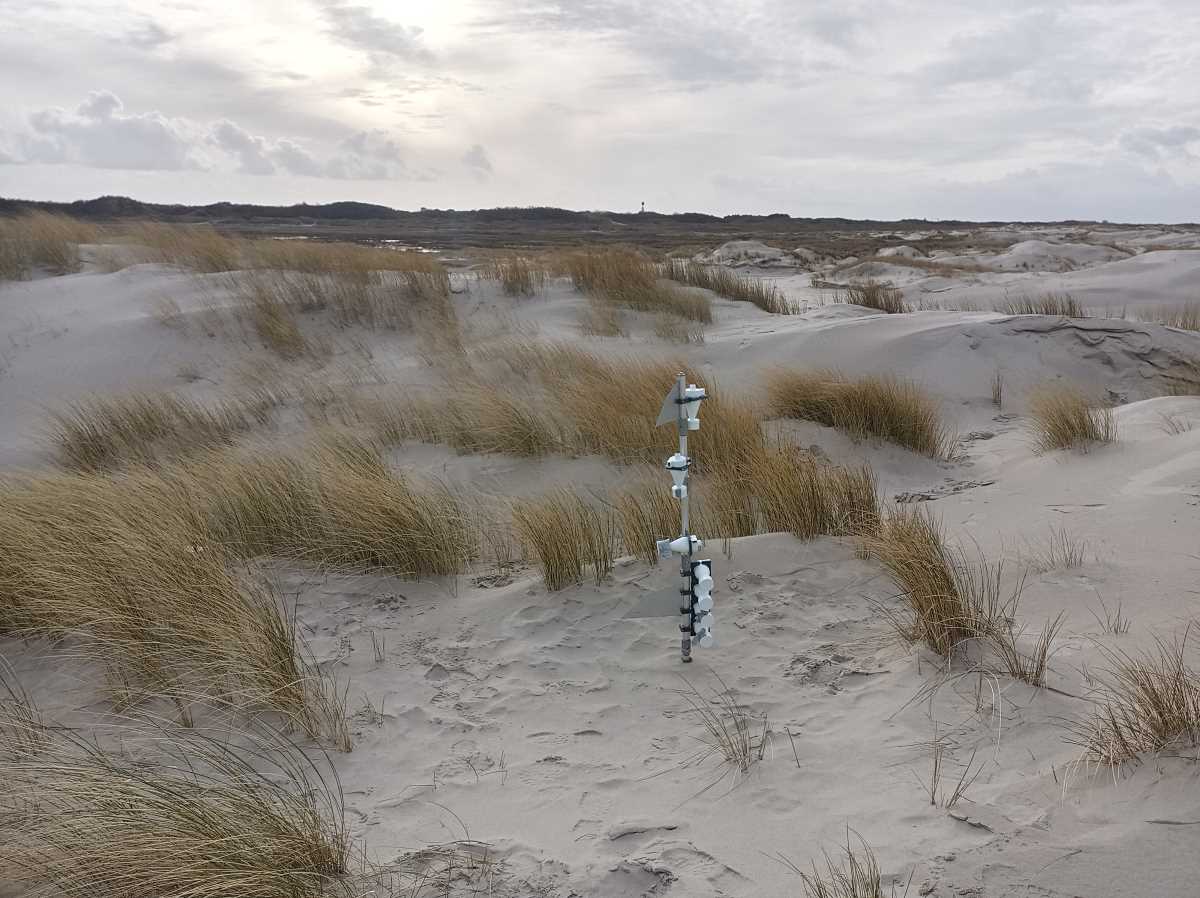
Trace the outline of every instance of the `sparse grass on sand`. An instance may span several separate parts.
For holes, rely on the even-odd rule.
[[[714,757],[719,760],[722,773],[702,791],[711,788],[728,774],[747,774],[754,764],[763,759],[768,740],[768,718],[765,712],[760,716],[752,715],[738,700],[734,692],[718,675],[714,674],[717,685],[711,687],[707,694],[685,679],[685,687],[678,692],[686,701],[702,732],[698,739],[702,746],[696,755],[684,762],[685,766],[702,764]]]
[[[66,274],[78,271],[81,266],[79,244],[97,242],[97,232],[94,226],[67,216],[37,211],[32,211],[10,218],[0,218],[0,280],[28,278],[36,269],[43,269],[53,274]]]
[[[1100,687],[1092,712],[1073,726],[1072,741],[1083,748],[1083,762],[1114,766],[1137,760],[1142,754],[1161,751],[1172,746],[1189,747],[1200,744],[1200,675],[1188,660],[1187,640],[1190,630],[1174,642],[1159,638],[1155,648],[1136,656],[1113,649],[1104,649],[1110,668],[1106,676],[1098,677]]]
[[[769,409],[774,415],[812,421],[843,430],[855,439],[879,438],[931,457],[943,459],[953,457],[958,440],[942,419],[938,403],[913,383],[890,376],[867,375],[853,381],[836,371],[814,370],[774,369],[765,377]]]
[[[265,392],[256,392],[241,398],[206,404],[165,392],[154,392],[109,397],[93,396],[51,414],[50,438],[57,451],[60,464],[67,468],[82,471],[109,470],[123,465],[152,463],[162,457],[183,454],[230,443],[236,436],[268,421],[276,398]]]
[[[996,311],[1009,315],[1046,315],[1073,318],[1088,318],[1086,310],[1069,293],[1048,293],[1038,298],[1024,297],[1018,300],[1013,300],[997,305]]]
[[[793,314],[795,310],[776,286],[762,279],[743,276],[723,266],[710,266],[693,261],[669,257],[664,263],[662,271],[666,278],[689,286],[707,289],[729,300],[751,303],[764,311],[774,314]]]
[[[1173,306],[1158,306],[1145,310],[1139,310],[1138,314],[1139,320],[1155,323],[1170,327],[1192,331],[1200,331],[1200,299]]]
[[[534,296],[545,286],[546,270],[533,260],[515,253],[492,257],[482,268],[479,274],[482,278],[500,283],[505,294],[511,296]]]
[[[210,225],[176,225],[150,221],[130,223],[123,228],[125,239],[138,247],[137,257],[142,261],[177,265],[199,272],[208,273],[237,270],[242,264],[241,244],[237,240],[226,236]]]
[[[800,876],[805,898],[895,898],[896,893],[894,887],[889,893],[885,893],[878,864],[870,847],[859,837],[860,848],[856,851],[850,846],[849,829],[842,859],[836,860],[825,851],[824,856],[824,872],[818,868],[815,860],[811,862],[811,870],[806,870],[785,858],[780,859],[794,873]]]
[[[1036,388],[1030,395],[1029,402],[1031,419],[1029,426],[1035,438],[1035,451],[1042,452],[1072,448],[1085,451],[1093,444],[1113,443],[1117,438],[1116,423],[1111,407],[1098,405],[1077,389],[1069,385],[1049,383]]]
[[[900,314],[912,311],[904,299],[901,291],[889,283],[868,280],[862,283],[848,285],[845,289],[844,302],[876,310],[888,314]]]
[[[644,312],[670,314],[708,325],[713,319],[711,303],[707,295],[681,289],[661,279],[659,267],[650,259],[635,251],[611,249],[580,251],[567,256],[565,264],[576,288],[585,293],[599,297],[616,306]]]
[[[1020,576],[1007,595],[1003,587],[1003,563],[989,564],[982,558],[973,563],[963,551],[952,549],[945,543],[939,521],[925,509],[899,506],[883,517],[878,535],[863,539],[867,551],[883,565],[900,589],[906,607],[900,612],[885,611],[898,634],[909,642],[922,642],[949,661],[961,655],[973,642],[993,650],[1007,675],[1034,685],[1042,686],[1053,640],[1062,624],[1061,616],[1051,621],[1043,630],[1030,653],[1020,651],[1017,644],[1023,633],[1015,628],[1014,621],[1025,579]]]
[[[548,589],[557,590],[582,582],[587,573],[598,586],[611,573],[617,549],[617,530],[612,513],[608,508],[589,501],[569,489],[557,489],[536,498],[516,501],[513,506],[513,517],[519,536],[537,559]]]

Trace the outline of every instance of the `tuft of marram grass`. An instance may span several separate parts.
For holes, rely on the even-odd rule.
[[[1086,310],[1074,297],[1067,293],[1049,293],[1037,298],[1025,297],[998,305],[996,311],[1011,315],[1046,315],[1073,318],[1083,318],[1088,317]]]
[[[937,402],[913,383],[891,376],[866,375],[853,381],[836,371],[776,369],[767,374],[766,389],[770,411],[777,416],[809,420],[845,431],[855,439],[879,438],[934,458],[945,459],[953,456],[957,443],[956,437],[944,422]]]
[[[1093,444],[1113,443],[1117,437],[1115,418],[1111,407],[1099,405],[1092,401],[1082,392],[1071,386],[1060,384],[1046,384],[1034,389],[1029,398],[1031,420],[1029,426],[1035,438],[1035,451],[1042,452],[1064,449],[1077,449],[1085,451]]]
[[[582,292],[599,298],[616,306],[644,312],[670,314],[707,325],[713,321],[711,302],[705,294],[683,290],[661,280],[658,265],[635,250],[614,250],[584,251],[571,254],[566,258],[566,264],[575,287]]]
[[[544,287],[546,278],[545,269],[529,258],[513,253],[493,257],[482,267],[480,274],[482,278],[500,283],[505,294],[511,296],[534,296]]]
[[[888,314],[900,314],[912,311],[904,299],[901,291],[889,283],[868,280],[862,283],[848,285],[845,289],[845,302],[876,310]]]
[[[233,746],[195,732],[133,725],[122,731],[122,741],[137,744],[138,752],[106,750],[86,734],[57,729],[52,743],[37,754],[0,764],[0,880],[18,884],[33,893],[49,892],[69,898],[116,895],[133,897],[242,895],[260,898],[321,898],[333,894],[356,894],[355,881],[365,865],[351,841],[336,778],[280,739]]]
[[[1151,322],[1174,328],[1192,331],[1200,331],[1200,300],[1194,300],[1182,304],[1159,306],[1144,310],[1139,309],[1138,316],[1140,320]]]
[[[515,501],[513,508],[513,519],[519,536],[538,561],[548,590],[557,590],[583,582],[587,573],[598,586],[611,573],[616,555],[616,527],[613,515],[608,508],[588,501],[571,490],[560,488],[535,498]]]
[[[241,398],[206,404],[165,392],[131,394],[112,397],[95,396],[75,403],[51,414],[50,437],[63,467],[81,471],[110,470],[124,465],[152,463],[163,456],[177,455],[231,443],[235,437],[267,422],[276,399],[268,393],[257,391]]]
[[[130,223],[124,227],[125,237],[138,248],[141,261],[178,265],[202,273],[231,271],[243,266],[242,244],[207,224],[191,225],[176,225],[158,222],[146,221]]]
[[[81,266],[79,243],[94,243],[97,239],[96,227],[61,214],[32,211],[10,218],[0,218],[0,279],[25,279],[39,268],[54,274],[66,274],[78,271]]]
[[[136,477],[115,480],[91,474],[35,478],[0,491],[0,632],[75,638],[79,653],[100,661],[134,694],[163,696],[173,701],[186,723],[195,704],[274,709],[289,722],[315,735],[335,724],[316,672],[307,663],[294,623],[277,596],[264,584],[237,570],[234,556],[196,527],[191,510]]]
[[[1031,652],[1023,652],[1017,647],[1024,634],[1014,623],[1025,579],[1021,576],[1006,595],[1002,563],[989,564],[982,558],[973,563],[963,551],[950,548],[945,542],[939,521],[925,509],[899,506],[883,517],[878,533],[862,540],[867,551],[883,565],[900,589],[906,608],[901,614],[887,613],[899,636],[910,642],[922,642],[949,661],[955,659],[973,642],[994,652],[1006,674],[1035,686],[1043,685],[1054,638],[1063,624],[1061,615],[1045,625]]]
[[[658,463],[673,451],[677,438],[668,428],[654,427],[663,397],[682,370],[692,382],[705,385],[709,394],[701,412],[705,424],[693,438],[697,457],[706,468],[736,464],[761,454],[765,445],[760,412],[751,402],[728,394],[680,359],[649,359],[631,356],[605,358],[573,345],[525,340],[493,345],[474,352],[470,359],[473,377],[429,390],[419,397],[367,404],[379,436],[389,443],[397,437],[445,442],[475,451],[502,451],[533,455],[552,450],[575,453],[597,453],[621,464]],[[496,378],[522,381],[519,389],[529,400],[496,399]],[[458,424],[481,424],[478,430]]]
[[[689,286],[706,289],[730,300],[750,303],[769,313],[785,315],[793,314],[795,310],[793,306],[776,286],[762,279],[740,275],[723,266],[710,266],[693,261],[669,257],[664,263],[662,271],[664,277]]]
[[[1071,741],[1083,748],[1083,761],[1113,767],[1136,760],[1144,754],[1161,751],[1173,745],[1194,746],[1200,743],[1200,675],[1188,660],[1187,634],[1172,643],[1159,637],[1155,648],[1137,656],[1112,649],[1104,649],[1110,670],[1099,678],[1100,688],[1091,713],[1073,724]]]

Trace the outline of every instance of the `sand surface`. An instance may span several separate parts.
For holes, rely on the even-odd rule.
[[[910,895],[1181,898],[1197,894],[1200,776],[1193,749],[1166,753],[1115,773],[1082,769],[1062,723],[1085,714],[1105,646],[1131,651],[1182,631],[1195,616],[1200,548],[1200,397],[1164,396],[1169,379],[1200,353],[1200,335],[1135,320],[1136,309],[1200,298],[1200,251],[1142,249],[1181,241],[1164,232],[1122,234],[1124,250],[1049,231],[1004,234],[1012,243],[978,257],[995,272],[908,278],[905,294],[989,306],[1006,297],[1066,290],[1092,310],[1126,309],[1131,317],[1078,319],[935,310],[891,316],[837,303],[803,271],[765,269],[807,312],[786,318],[720,299],[703,345],[680,348],[654,339],[652,323],[632,315],[629,339],[585,339],[576,323],[586,301],[564,281],[552,281],[538,298],[512,300],[482,281],[454,298],[473,340],[517,334],[580,341],[602,353],[685,354],[731,390],[752,392],[773,364],[901,373],[935,393],[963,441],[960,459],[941,463],[808,424],[790,426],[795,439],[842,463],[869,461],[886,497],[928,500],[954,539],[1022,571],[1053,530],[1064,528],[1087,547],[1080,568],[1029,571],[1018,617],[1033,630],[1063,612],[1046,690],[987,674],[948,671],[929,651],[898,644],[877,608],[899,602],[887,575],[843,541],[770,535],[712,543],[721,644],[680,666],[674,619],[630,617],[646,594],[676,582],[674,567],[622,559],[608,582],[548,593],[535,569],[518,570],[506,583],[466,576],[440,583],[274,567],[320,661],[349,686],[355,721],[356,749],[335,759],[354,829],[378,858],[464,835],[490,843],[507,870],[492,893],[516,896],[783,896],[803,893],[785,859],[804,864],[843,843],[849,826],[873,846],[888,881],[911,882]],[[208,398],[231,388],[264,351],[216,312],[228,299],[228,276],[196,276],[157,264],[0,285],[0,470],[51,466],[41,429],[47,410],[95,393],[164,388]],[[414,444],[392,452],[391,461],[496,495],[530,494],[558,482],[610,487],[622,469],[596,458],[528,460]],[[1087,453],[1034,454],[1024,417],[1030,387],[1055,378],[1086,386],[1116,403],[1120,440]],[[762,761],[737,776],[705,757],[682,688],[713,689],[721,678],[768,727]],[[433,377],[413,336],[367,333],[339,341],[329,361],[295,372],[330,384],[352,384],[367,352],[380,379],[418,387]],[[70,718],[104,699],[85,673],[63,670],[54,646],[0,639],[0,650],[49,715]],[[930,745],[936,734],[947,746],[947,779],[979,769],[964,799],[948,810],[929,801]],[[1102,603],[1132,618],[1129,634],[1104,633]],[[993,407],[989,386],[998,369],[1006,380],[1006,404]],[[383,662],[374,660],[372,635],[385,646]]]

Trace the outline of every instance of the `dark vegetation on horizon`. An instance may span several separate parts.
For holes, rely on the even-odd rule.
[[[369,203],[349,202],[271,206],[223,202],[198,206],[144,203],[127,197],[107,196],[68,203],[44,202],[0,197],[0,217],[38,208],[90,221],[147,219],[178,223],[207,222],[232,231],[290,234],[370,240],[391,239],[436,247],[492,246],[537,246],[571,244],[622,243],[661,248],[717,243],[733,239],[755,239],[812,244],[814,237],[842,234],[864,236],[871,231],[912,229],[945,231],[1007,224],[1003,222],[909,219],[891,221],[793,217],[787,214],[719,216],[696,212],[669,214],[653,212],[574,211],[550,207],[510,207],[474,210],[428,209],[406,211]],[[1066,221],[1054,224],[1087,225],[1095,222]]]

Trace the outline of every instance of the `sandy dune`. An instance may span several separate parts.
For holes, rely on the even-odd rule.
[[[646,593],[675,583],[674,568],[623,559],[608,582],[549,593],[535,571],[434,583],[274,567],[320,662],[349,686],[357,747],[335,759],[354,829],[383,860],[417,846],[465,836],[489,843],[506,868],[493,894],[584,896],[782,896],[802,893],[785,859],[802,865],[843,843],[849,826],[872,846],[886,875],[914,895],[1181,898],[1194,895],[1200,770],[1185,750],[1113,772],[1083,769],[1063,723],[1085,713],[1106,646],[1131,651],[1182,630],[1195,617],[1200,487],[1200,397],[1163,395],[1200,352],[1200,335],[1132,319],[1139,308],[1198,299],[1200,251],[1138,251],[1176,238],[1134,231],[1118,237],[1127,250],[1060,240],[1054,232],[1008,233],[1012,248],[974,257],[999,271],[948,277],[897,265],[906,295],[986,308],[1009,297],[1067,291],[1095,313],[1126,308],[1131,319],[1010,316],[991,311],[926,311],[891,316],[837,303],[804,272],[766,271],[807,312],[785,318],[721,299],[702,345],[679,348],[654,339],[651,319],[630,314],[631,338],[586,340],[598,353],[684,354],[732,391],[754,393],[771,365],[797,365],[905,375],[935,393],[962,440],[960,459],[939,462],[811,424],[788,424],[794,439],[839,462],[869,461],[887,499],[926,500],[956,541],[1007,563],[1010,579],[1029,566],[1018,620],[1032,632],[1064,612],[1046,689],[979,672],[947,671],[930,651],[898,644],[878,608],[896,607],[895,587],[875,562],[859,559],[849,542],[778,534],[712,542],[721,642],[686,669],[679,664],[674,619],[629,617]],[[166,389],[209,398],[237,386],[239,368],[263,356],[252,338],[213,312],[229,302],[229,276],[194,276],[164,265],[0,285],[0,467],[11,470],[52,465],[40,428],[47,410],[96,392]],[[391,461],[499,496],[531,494],[559,482],[605,489],[621,479],[621,468],[595,457],[521,460],[412,444],[393,451]],[[577,342],[584,299],[565,281],[554,281],[535,299],[506,299],[493,284],[475,281],[454,300],[472,340],[519,334]],[[1075,383],[1117,404],[1118,442],[1087,452],[1034,454],[1024,417],[1029,389],[1054,379]],[[703,754],[682,688],[712,690],[721,678],[767,724],[762,762],[736,776]],[[327,363],[295,363],[296,376],[347,385],[366,354],[382,379],[418,388],[434,380],[413,335],[362,333],[353,348],[341,333]],[[47,712],[68,720],[103,701],[84,671],[63,673],[52,644],[5,639],[0,649]],[[929,801],[931,741],[946,744],[944,782],[976,777],[953,809]],[[1043,570],[1035,555],[1060,528],[1085,546],[1081,567]],[[1124,636],[1105,632],[1103,607],[1123,609],[1133,626]],[[1002,410],[991,404],[991,381],[999,369],[1007,387]],[[383,662],[374,659],[372,636],[385,646]],[[164,324],[163,300],[178,307]]]

